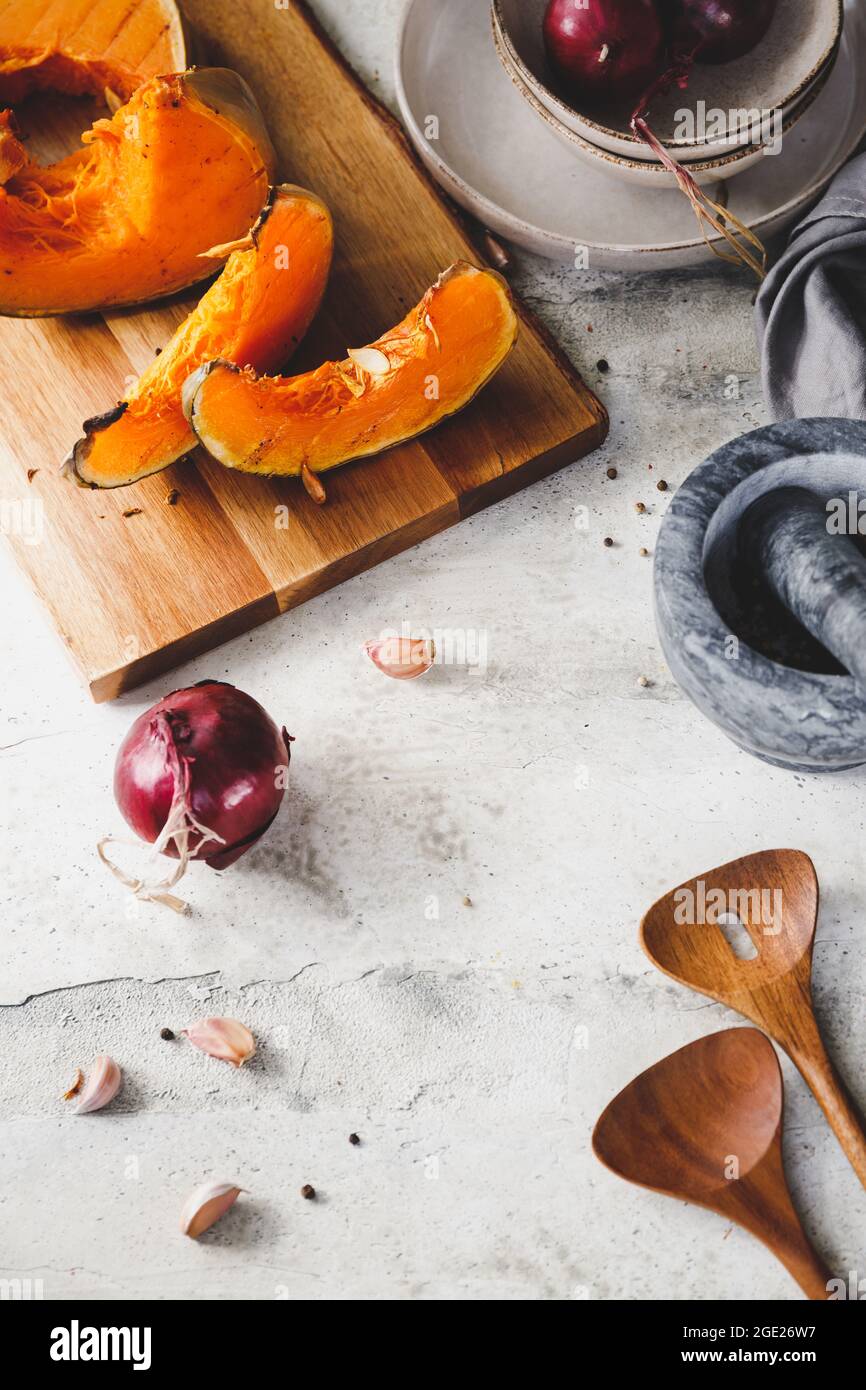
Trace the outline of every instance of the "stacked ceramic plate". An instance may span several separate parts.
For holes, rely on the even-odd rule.
[[[651,105],[652,130],[669,154],[687,168],[697,183],[705,186],[740,175],[769,155],[776,155],[829,81],[839,53],[843,26],[843,0],[786,0],[778,5],[768,33],[751,53],[737,61],[721,65],[695,65],[686,90],[675,89]],[[585,109],[577,94],[566,92],[547,60],[541,27],[548,0],[492,0],[493,32],[498,57],[525,101],[574,156],[613,176],[650,189],[676,185],[675,175],[664,168],[654,152],[629,129],[629,110],[611,111]]]
[[[629,131],[627,115],[580,111],[566,101],[545,61],[541,22],[546,0],[496,0],[491,27],[491,0],[407,0],[396,63],[397,96],[408,133],[423,162],[450,194],[492,231],[528,249],[589,269],[658,269],[692,265],[712,257],[687,201],[649,151]],[[751,56],[723,67],[696,66],[686,92],[652,104],[652,127],[671,153],[705,183],[724,180],[728,208],[765,242],[792,225],[815,200],[866,135],[866,0],[845,0],[843,26],[841,0],[780,0],[771,29]],[[754,110],[771,112],[772,126],[755,141]]]

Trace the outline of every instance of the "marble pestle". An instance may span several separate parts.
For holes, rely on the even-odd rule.
[[[849,535],[830,533],[826,503],[817,494],[802,486],[783,486],[766,493],[749,507],[740,520],[738,543],[740,558],[758,567],[778,599],[821,644],[846,668],[856,682],[861,697],[866,701],[866,559]]]

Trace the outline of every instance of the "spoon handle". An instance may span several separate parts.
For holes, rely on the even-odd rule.
[[[799,1225],[797,1232],[791,1232],[781,1241],[777,1235],[771,1247],[776,1255],[806,1295],[810,1301],[827,1301],[829,1297],[828,1285],[833,1276],[815,1251]]]
[[[782,1153],[780,1124],[775,1140],[762,1159],[743,1179],[731,1185],[715,1208],[742,1225],[765,1244],[812,1302],[829,1300],[829,1285],[833,1276],[809,1240],[793,1202],[786,1178]]]
[[[800,1015],[797,1025],[782,1042],[818,1101],[838,1140],[862,1184],[866,1188],[866,1134],[860,1117],[826,1050],[813,1014],[809,1009]]]

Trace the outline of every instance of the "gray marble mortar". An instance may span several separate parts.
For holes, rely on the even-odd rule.
[[[757,500],[780,488],[806,488],[823,499],[866,499],[866,423],[842,419],[809,419],[776,424],[745,435],[719,449],[692,473],[674,497],[660,530],[654,568],[656,621],[663,651],[674,677],[698,708],[742,749],[774,765],[805,772],[839,771],[866,764],[866,700],[851,675],[817,644],[803,659],[804,645],[793,639],[788,649],[765,654],[775,641],[742,637],[750,629],[750,600],[732,597],[743,572],[743,516]],[[853,642],[863,618],[852,608],[848,637]],[[749,555],[759,586],[762,555]],[[854,568],[861,563],[847,541],[841,541]],[[796,621],[780,610],[780,629]],[[809,562],[809,555],[791,558],[791,567]],[[801,628],[806,645],[814,640]]]

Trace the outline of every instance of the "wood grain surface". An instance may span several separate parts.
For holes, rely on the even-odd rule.
[[[41,320],[0,320],[0,339],[7,362],[0,444],[2,528],[96,700],[108,699],[374,565],[591,451],[607,435],[607,413],[527,311],[520,305],[521,339],[504,369],[468,409],[420,440],[329,474],[327,506],[316,508],[296,480],[258,480],[223,469],[200,450],[168,471],[128,488],[105,492],[80,490],[58,475],[58,466],[79,434],[81,422],[115,404],[196,301],[195,294],[141,311]],[[251,82],[279,155],[279,177],[315,189],[333,209],[337,238],[335,264],[323,309],[291,367],[299,372],[372,340],[403,317],[441,270],[460,257],[482,264],[483,255],[417,163],[398,124],[362,87],[301,2],[281,8],[263,0],[188,0],[183,10],[208,61],[236,68]],[[34,117],[28,107],[20,117],[39,126],[33,147],[41,158],[63,144],[63,119],[47,131],[44,108]],[[93,114],[80,102],[75,118],[83,130]]]
[[[625,1180],[705,1207],[744,1227],[769,1247],[811,1300],[826,1301],[831,1273],[808,1240],[790,1196],[782,1158],[783,1082],[778,1060],[769,1041],[753,1028],[732,1028],[704,1037],[678,1050],[645,1071],[616,1096],[599,1119],[593,1135],[593,1149],[599,1160]]]
[[[641,944],[652,962],[665,974],[740,1013],[763,1030],[787,1051],[813,1092],[862,1184],[866,1187],[866,1130],[851,1098],[830,1060],[813,1010],[811,980],[819,897],[818,879],[811,859],[803,851],[783,849],[757,852],[714,869],[673,890],[651,908],[641,923]],[[697,913],[695,921],[683,921],[682,904],[705,902],[714,891],[730,906],[727,914],[737,918],[751,942],[753,958],[736,955],[721,928],[717,912]]]

